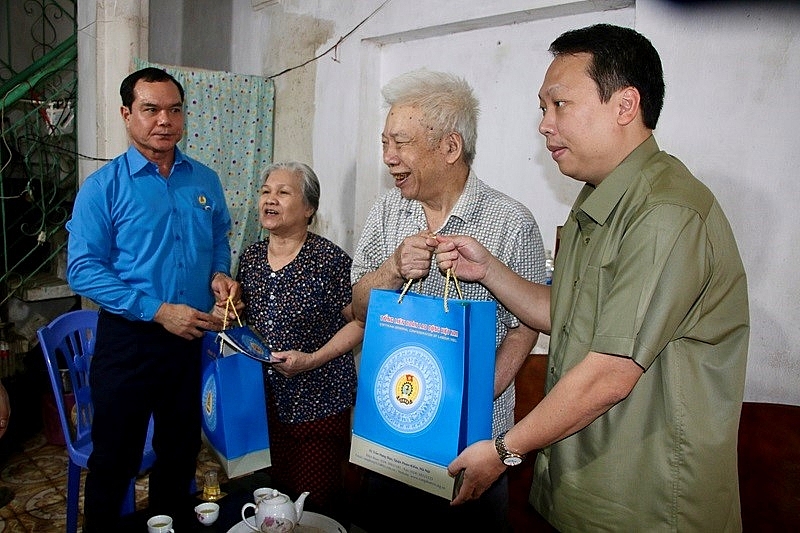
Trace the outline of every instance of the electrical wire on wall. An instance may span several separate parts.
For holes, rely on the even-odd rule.
[[[303,67],[329,54],[329,53],[334,52],[334,61],[338,61],[337,57],[336,57],[339,45],[343,42],[384,7],[387,4],[392,0],[386,0],[381,4],[366,17],[362,20],[343,36],[332,46],[323,52],[309,59],[302,63],[292,67],[287,68],[273,75],[267,76],[268,79],[273,79],[299,68]]]
[[[334,54],[333,60],[338,61],[336,56],[339,46],[369,20],[389,3],[392,0],[386,0],[357,24],[348,32],[338,39],[336,43],[321,53],[297,65],[285,69],[275,74],[266,76],[267,79],[273,79],[305,66],[318,60],[333,52]],[[58,146],[33,137],[26,137],[26,140],[34,141],[53,149],[75,156],[80,159],[94,161],[107,162],[112,160],[109,158],[101,158],[87,155]],[[3,134],[3,142],[7,144],[4,132]]]

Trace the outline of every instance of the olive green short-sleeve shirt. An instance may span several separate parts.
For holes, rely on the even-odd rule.
[[[712,193],[675,158],[660,150],[651,136],[596,188],[587,184],[579,195],[564,226],[555,267],[551,305],[552,330],[546,391],[591,351],[632,358],[645,371],[629,396],[581,431],[545,449],[537,459],[530,503],[561,531],[741,531],[737,462],[737,432],[743,392],[749,333],[748,299],[745,273],[729,223]]]

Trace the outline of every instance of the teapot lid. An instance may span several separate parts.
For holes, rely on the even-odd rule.
[[[263,499],[267,500],[271,502],[276,502],[280,503],[285,501],[289,501],[289,497],[287,495],[280,492],[276,489],[272,489],[272,493]]]

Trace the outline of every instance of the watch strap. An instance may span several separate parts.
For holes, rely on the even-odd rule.
[[[517,453],[509,450],[506,445],[504,440],[505,432],[503,432],[495,438],[494,444],[497,452],[502,462],[507,466],[515,466],[520,464],[525,459],[525,454]]]

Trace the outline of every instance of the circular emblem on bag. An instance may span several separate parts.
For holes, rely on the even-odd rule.
[[[392,428],[402,433],[416,433],[426,428],[433,420],[439,408],[442,395],[442,370],[433,355],[423,347],[415,345],[407,345],[398,348],[387,357],[377,373],[375,387],[375,396],[379,413],[384,421]]]
[[[203,385],[202,400],[202,406],[204,419],[208,430],[212,432],[216,429],[217,419],[217,411],[216,407],[217,399],[217,385],[215,377],[212,372],[208,377]]]
[[[267,359],[267,355],[262,346],[260,341],[250,334],[244,333],[241,338],[242,343],[249,348],[250,351],[258,356],[263,359]]]

